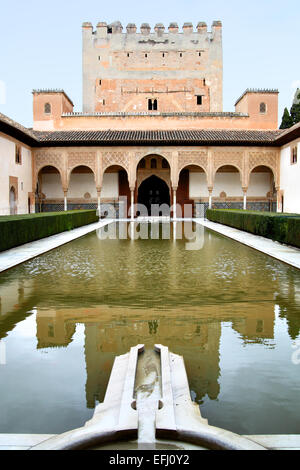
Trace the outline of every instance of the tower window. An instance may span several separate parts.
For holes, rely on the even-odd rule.
[[[50,103],[46,103],[44,106],[44,113],[46,114],[50,114],[51,112],[51,105]]]
[[[260,112],[261,114],[265,114],[266,112],[266,104],[264,103],[260,103]]]
[[[102,83],[101,79],[100,78],[99,83],[100,87]]]
[[[197,105],[202,105],[202,96],[201,95],[197,95]]]
[[[157,99],[148,99],[148,110],[157,110]]]
[[[182,57],[182,53],[180,52],[179,56]]]
[[[198,55],[201,56],[201,52],[199,52]]]
[[[204,78],[203,80],[203,86],[207,85],[206,84],[206,82]]]
[[[98,56],[98,60],[100,61],[101,60],[101,56]]]
[[[162,55],[163,59],[165,56],[165,54],[163,52]]]
[[[127,53],[127,57],[130,57],[130,55],[131,54]]]
[[[145,57],[146,59],[148,56],[146,52]]]

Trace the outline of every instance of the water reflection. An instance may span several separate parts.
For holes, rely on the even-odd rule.
[[[0,320],[0,338],[6,337],[7,347],[19,348],[20,354],[12,360],[9,353],[6,366],[0,368],[1,396],[7,397],[16,380],[10,370],[14,371],[18,361],[20,374],[24,376],[24,393],[31,393],[26,377],[30,376],[30,361],[37,362],[37,370],[43,369],[44,383],[34,385],[36,394],[43,394],[43,401],[47,401],[48,381],[57,380],[56,386],[66,402],[71,392],[78,390],[77,400],[70,412],[79,414],[77,425],[81,425],[87,415],[82,412],[84,405],[90,410],[103,399],[114,357],[128,351],[131,346],[144,342],[148,349],[158,342],[168,346],[173,352],[184,356],[193,398],[199,402],[211,423],[222,425],[222,418],[229,429],[241,431],[230,407],[234,402],[236,409],[245,408],[246,431],[250,432],[254,408],[246,409],[236,381],[236,392],[229,381],[231,370],[240,375],[248,361],[257,373],[251,380],[258,390],[261,386],[260,367],[265,379],[276,375],[272,356],[274,348],[283,351],[276,360],[281,372],[280,380],[288,386],[295,380],[293,393],[287,406],[294,410],[297,405],[300,381],[288,353],[290,346],[288,341],[299,336],[300,279],[298,271],[244,246],[207,231],[204,232],[203,248],[196,250],[186,249],[187,240],[176,239],[171,228],[171,241],[157,237],[158,224],[151,228],[154,239],[121,240],[99,239],[95,234],[91,234],[2,274],[0,278],[1,311]],[[70,356],[67,361],[74,369],[75,382],[58,382],[57,376],[64,373],[66,365],[63,351],[69,350],[78,332],[82,341],[80,352],[85,364],[85,375]],[[18,343],[14,342],[14,328],[32,315],[35,311],[36,343],[28,353],[28,362],[22,354],[23,340],[19,336]],[[58,432],[71,428],[71,422],[55,413],[56,402],[53,411],[58,426],[48,429],[33,425],[22,432]],[[270,399],[262,388],[259,398],[263,403],[267,401],[276,409],[275,401],[285,400],[279,386]],[[14,430],[9,411],[17,405],[5,398],[7,417],[2,432],[21,432]],[[46,362],[37,354],[55,354],[55,368],[48,371]],[[278,318],[285,320],[284,333],[275,337],[276,313]],[[211,406],[217,400],[223,407],[217,417]],[[291,430],[298,419],[294,411],[288,421]],[[228,324],[233,334],[228,340],[222,328]],[[36,409],[42,414],[46,403],[36,403]],[[85,397],[82,397],[81,382],[85,382]],[[263,428],[266,416],[257,419]],[[31,419],[24,411],[25,423]],[[278,421],[276,432],[282,432]]]

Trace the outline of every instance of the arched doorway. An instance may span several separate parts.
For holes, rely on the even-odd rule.
[[[37,204],[36,209],[37,212],[62,211],[64,207],[64,196],[61,179],[61,175],[59,170],[55,167],[51,165],[46,165],[39,170],[37,178],[36,195],[36,200]]]
[[[13,186],[10,188],[9,197],[10,211],[10,215],[13,215],[17,213],[16,206],[16,192],[14,187]]]
[[[150,216],[151,212],[151,205],[154,204],[160,204],[158,205],[166,204],[170,207],[170,191],[167,183],[160,178],[154,175],[152,175],[143,181],[140,185],[138,189],[138,203],[143,205],[147,207],[148,213]]]

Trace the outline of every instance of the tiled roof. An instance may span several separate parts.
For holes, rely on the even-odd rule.
[[[201,130],[169,130],[163,131],[155,130],[151,131],[137,130],[115,130],[95,131],[81,130],[59,131],[50,131],[48,132],[34,131],[35,136],[39,142],[45,145],[56,145],[60,144],[65,145],[120,145],[153,144],[170,145],[174,144],[207,145],[211,144],[228,145],[276,145],[275,140],[282,132],[282,130],[267,131],[253,130],[227,130],[203,129]]]
[[[15,137],[21,141],[30,145],[34,144],[36,142],[36,138],[31,130],[23,126],[0,112],[0,131],[11,136]]]

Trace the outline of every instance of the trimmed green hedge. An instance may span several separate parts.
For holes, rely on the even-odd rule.
[[[207,209],[206,216],[208,220],[226,225],[255,234],[283,243],[295,246],[300,248],[300,214],[292,214],[268,212],[249,211],[229,209]]]
[[[0,252],[29,242],[40,239],[65,231],[99,221],[96,210],[74,210],[72,211],[29,214],[10,216],[0,216]]]

